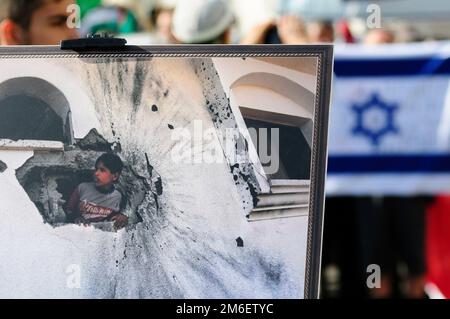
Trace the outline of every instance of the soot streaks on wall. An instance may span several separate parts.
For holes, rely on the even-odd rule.
[[[260,191],[249,157],[247,148],[245,144],[245,139],[238,130],[234,115],[230,106],[229,100],[226,96],[214,65],[211,59],[192,59],[192,63],[202,85],[206,106],[210,113],[215,127],[222,132],[222,136],[226,136],[225,129],[232,129],[234,133],[234,140],[229,143],[235,144],[234,154],[226,154],[229,161],[229,165],[231,169],[232,177],[237,187],[241,198],[244,211],[248,214],[256,205],[258,200],[257,196]],[[222,149],[225,149],[224,141],[222,141]]]
[[[239,217],[239,210],[243,210],[240,220],[233,217],[231,224],[221,210],[225,208],[216,203],[214,208],[204,200],[203,206],[182,210],[178,208],[181,199],[194,203],[200,198],[189,198],[190,188],[196,187],[196,173],[192,172],[190,183],[181,188],[182,193],[173,193],[173,186],[164,184],[164,180],[170,180],[174,183],[184,180],[183,171],[173,169],[170,153],[175,143],[169,136],[174,130],[162,130],[163,127],[182,128],[197,119],[212,121],[216,129],[236,128],[234,118],[211,60],[207,59],[187,59],[185,64],[174,64],[173,68],[179,76],[190,72],[197,78],[190,81],[198,81],[203,99],[209,101],[209,106],[188,106],[183,86],[178,88],[168,75],[173,73],[167,70],[172,61],[154,60],[145,62],[147,72],[143,75],[141,62],[131,62],[126,68],[118,63],[107,65],[101,63],[90,69],[87,76],[92,86],[92,91],[101,93],[93,96],[98,118],[109,119],[111,123],[102,123],[101,131],[106,135],[108,140],[115,139],[120,142],[123,156],[138,175],[152,181],[157,196],[149,196],[147,205],[141,205],[138,212],[143,221],[133,231],[129,231],[121,243],[124,249],[115,267],[124,277],[115,289],[115,296],[122,296],[125,290],[120,288],[127,278],[138,276],[141,280],[136,291],[145,296],[185,297],[189,296],[214,297],[249,296],[259,281],[264,296],[284,295],[283,282],[273,282],[267,277],[266,270],[255,268],[260,257],[270,263],[261,253],[257,259],[252,260],[258,249],[251,244],[236,251],[235,237],[230,233],[210,231],[213,224],[238,228],[248,224],[244,211],[252,208],[257,187],[249,162],[236,167],[237,183],[233,179],[233,175],[225,167],[224,176],[228,176],[231,185],[237,185],[239,194],[246,202],[237,204],[235,212]],[[240,278],[248,283],[241,291],[237,291],[236,280],[229,278]],[[139,98],[133,100],[133,106],[125,99],[139,90]],[[191,87],[192,83],[180,81],[180,84]],[[127,81],[123,80],[137,77],[140,81]],[[158,105],[157,113],[153,111],[151,105]],[[216,210],[217,216],[211,215],[212,210]],[[124,275],[124,270],[130,270],[129,275]],[[226,181],[217,180],[218,186]],[[122,83],[120,89],[116,82]],[[238,143],[239,135],[233,145]],[[114,134],[110,131],[113,124]],[[222,173],[212,178],[217,179]]]

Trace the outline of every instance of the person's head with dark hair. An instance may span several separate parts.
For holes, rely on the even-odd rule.
[[[276,20],[269,20],[255,26],[241,39],[240,44],[301,44],[308,43],[308,40],[305,23],[301,17],[294,15],[284,15]]]
[[[67,22],[72,13],[68,9],[69,6],[75,4],[75,0],[2,0],[2,12],[0,28],[0,39],[2,45],[57,45],[61,40],[68,39],[73,39],[78,37],[77,29],[71,28]]]
[[[334,38],[335,38],[333,22],[325,20],[323,21],[312,21],[307,24],[307,31],[309,42],[314,43],[330,43],[334,42]]]
[[[388,29],[383,29],[375,28],[377,29],[372,29],[368,31],[365,38],[364,39],[364,44],[369,45],[387,44],[395,42],[395,36],[393,32]]]
[[[165,43],[175,43],[178,41],[174,37],[172,33],[172,21],[174,8],[161,6],[157,6],[152,9],[150,15],[151,23],[155,33]]]
[[[112,153],[104,153],[96,160],[94,177],[96,186],[100,188],[110,188],[119,178],[123,168],[123,163],[119,156]]]

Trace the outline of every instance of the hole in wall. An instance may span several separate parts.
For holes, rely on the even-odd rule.
[[[93,130],[84,139],[79,141],[64,152],[42,152],[36,151],[33,157],[15,172],[18,180],[42,216],[45,223],[57,227],[73,222],[67,218],[64,208],[71,194],[80,183],[93,181],[93,176],[95,161],[106,151],[105,146],[109,145],[111,151],[113,143],[108,143],[97,131]],[[140,206],[149,195],[154,199],[157,206],[157,197],[162,194],[161,179],[154,170],[147,176],[139,175],[135,167],[122,158],[124,166],[121,176],[116,184],[116,189],[122,194],[121,212],[129,217],[127,229],[143,221],[138,211]],[[115,231],[113,222],[103,222],[91,224],[95,227],[107,231]]]

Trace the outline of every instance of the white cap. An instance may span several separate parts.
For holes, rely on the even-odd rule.
[[[175,37],[180,41],[184,43],[200,43],[212,41],[219,36],[230,26],[233,21],[233,14],[230,6],[227,0],[187,0],[183,1],[178,1],[174,12],[172,26],[172,31]]]
[[[154,0],[153,0],[154,4],[154,6],[164,8],[170,9],[174,9],[177,3],[178,2],[183,0]],[[143,1],[149,1],[147,0],[140,0]],[[187,0],[184,0],[185,1]]]

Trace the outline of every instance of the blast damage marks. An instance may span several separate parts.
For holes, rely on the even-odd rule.
[[[239,132],[234,115],[230,106],[230,101],[226,96],[223,89],[217,72],[211,59],[193,59],[192,62],[196,73],[202,83],[203,93],[205,100],[205,106],[209,111],[213,123],[217,130],[222,132],[224,137],[226,128],[231,128],[235,132]],[[245,139],[240,133],[235,135],[233,143],[236,148],[232,151],[238,156],[231,156],[231,154],[225,154],[228,160],[233,180],[238,188],[238,192],[241,198],[243,208],[246,213],[250,212],[257,204],[257,196],[260,191],[260,188],[254,174],[253,166],[249,158],[247,147],[245,147]],[[237,163],[237,159],[245,159]],[[222,149],[226,149],[225,145],[222,145]]]
[[[92,103],[89,115],[98,120],[97,126],[83,126],[83,133],[75,129],[75,136],[85,138],[66,145],[64,152],[36,152],[16,173],[17,178],[36,208],[25,214],[39,211],[47,225],[36,219],[26,232],[12,232],[8,240],[28,243],[17,259],[12,252],[4,260],[9,268],[18,272],[20,279],[30,273],[40,280],[34,284],[27,282],[14,296],[24,297],[22,290],[40,297],[113,298],[265,298],[296,297],[301,294],[301,281],[296,270],[297,264],[281,249],[280,240],[284,235],[282,231],[273,232],[263,224],[248,223],[244,215],[253,208],[258,188],[250,162],[239,163],[222,147],[227,164],[204,166],[181,163],[176,165],[170,161],[170,153],[176,142],[170,139],[173,132],[167,127],[186,128],[197,119],[213,124],[217,132],[237,126],[211,59],[194,59],[178,60],[154,59],[146,61],[95,58],[83,60],[83,64],[65,59],[64,64],[77,63],[71,70],[77,73]],[[130,226],[116,233],[73,227],[58,227],[66,222],[62,209],[70,193],[77,184],[90,179],[95,161],[102,152],[113,150],[126,164],[117,187],[124,196],[123,212],[130,216]],[[81,289],[66,289],[58,282],[42,286],[42,281],[50,282],[73,255],[74,263],[80,263],[83,270]],[[38,231],[51,245],[45,250],[34,239]],[[15,267],[14,259],[31,261]],[[18,220],[11,228],[23,228],[22,221]],[[237,135],[233,144],[236,150],[241,137]],[[75,122],[84,124],[83,119],[73,118]],[[266,235],[274,236],[273,246]],[[244,147],[238,154],[247,155]],[[25,280],[19,280],[14,286],[20,285]],[[16,205],[19,210],[23,201]]]

